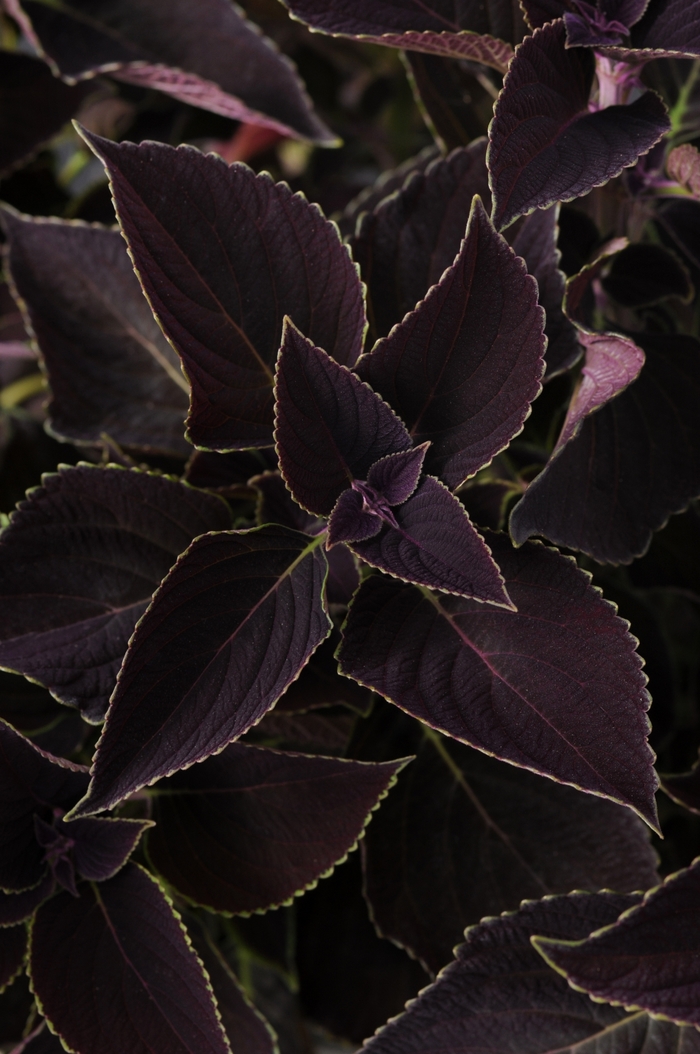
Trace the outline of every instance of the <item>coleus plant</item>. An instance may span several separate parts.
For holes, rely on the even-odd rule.
[[[694,203],[700,166],[693,145],[676,145],[677,117],[642,79],[648,61],[699,55],[693,3],[525,4],[530,33],[509,5],[288,0],[289,11],[315,30],[452,60],[472,59],[504,75],[488,134],[446,155],[423,154],[345,210],[346,243],[319,207],[270,176],[183,145],[118,142],[80,131],[109,174],[119,230],[4,212],[8,279],[49,378],[48,428],[93,458],[46,475],[20,504],[0,535],[0,667],[41,687],[81,718],[67,740],[16,718],[0,723],[0,985],[27,971],[35,1005],[16,1054],[274,1051],[277,1039],[255,1006],[243,920],[256,913],[277,920],[246,939],[281,974],[288,970],[284,906],[300,899],[295,983],[322,1026],[359,1042],[434,977],[438,978],[367,1043],[390,1051],[523,1050],[699,1050],[700,864],[660,880],[646,828],[659,831],[646,680],[631,628],[592,580],[592,564],[629,564],[648,549],[653,533],[700,495],[700,360],[690,256],[637,236],[656,222],[685,243],[664,195]],[[202,39],[187,38],[191,5],[179,3],[166,26],[161,4],[4,3],[42,58],[14,55],[32,85],[56,74],[77,88],[100,71],[321,143],[331,141],[290,69],[225,0],[207,2]],[[357,855],[333,872],[362,841],[363,889],[376,930],[418,960],[385,945],[386,968],[397,983],[375,1019],[345,1012],[313,971],[334,925],[359,947],[376,940],[358,898]],[[598,211],[624,192],[626,205],[566,283],[557,246],[560,203],[589,195]],[[668,796],[700,812],[697,771],[663,777]],[[230,31],[251,64],[223,68],[203,43]],[[66,117],[78,96],[59,95],[55,107]],[[679,316],[650,310],[675,297]],[[547,440],[533,426],[545,405]]]

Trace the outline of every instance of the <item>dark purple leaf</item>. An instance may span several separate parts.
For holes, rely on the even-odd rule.
[[[27,945],[27,928],[23,925],[19,925],[0,928],[0,993],[11,983],[21,970],[25,957]]]
[[[282,753],[234,743],[220,755],[160,783],[153,793],[153,815],[157,826],[148,836],[148,856],[159,873],[187,899],[218,912],[241,914],[277,907],[312,886],[355,847],[372,812],[393,782],[404,761],[376,764]]]
[[[361,375],[389,402],[406,424],[416,443],[431,441],[425,463],[426,471],[436,474],[453,489],[490,461],[521,429],[532,402],[540,390],[544,350],[543,313],[537,304],[537,285],[502,237],[496,234],[478,198],[472,208],[466,237],[455,261],[421,303],[360,364]]]
[[[630,61],[638,59],[644,62],[656,57],[687,57],[694,58],[700,55],[700,19],[694,2],[688,3],[684,0],[651,0],[646,9],[645,15],[633,28],[627,47],[619,50],[624,52],[624,58]]]
[[[329,569],[326,584],[326,594],[329,605],[335,605],[346,606],[360,583],[360,575],[357,563],[353,555],[345,545],[335,545],[327,554]]]
[[[260,720],[297,676],[320,643],[329,635],[330,623],[322,591],[327,568],[321,539],[272,525],[247,531],[207,534],[195,541],[164,580],[131,640],[95,757],[89,794],[75,814],[90,814],[110,807],[133,791],[216,753]]]
[[[326,641],[322,643],[302,671],[298,679],[292,683],[276,705],[274,712],[300,713],[327,707],[344,706],[365,717],[371,709],[371,693],[353,681],[338,674],[335,654],[341,639],[338,631],[334,629]]]
[[[345,208],[337,221],[340,229],[344,236],[350,236],[354,234],[359,219],[364,213],[373,212],[382,201],[396,191],[400,190],[411,174],[425,171],[430,164],[441,156],[440,149],[432,143],[415,156],[408,159],[396,168],[385,172],[373,183],[363,189]]]
[[[610,240],[598,251],[594,259],[567,280],[564,307],[565,313],[577,326],[594,331],[595,312],[597,308],[596,299],[596,284],[615,256],[629,246],[627,237],[618,237]]]
[[[680,1024],[700,1025],[700,978],[698,972],[698,950],[700,946],[700,861],[696,861],[692,866],[667,878],[663,885],[648,892],[642,903],[628,910],[615,922],[586,939],[561,940],[543,935],[534,938],[533,943],[549,964],[565,975],[572,985],[596,998],[637,1010],[643,1009]]]
[[[67,810],[84,794],[88,783],[87,769],[44,753],[4,723],[0,723],[0,889],[7,892],[28,890],[37,886],[45,876],[44,852],[35,838],[34,815],[46,821],[53,819],[53,809]]]
[[[192,388],[188,430],[194,444],[220,450],[272,445],[273,372],[286,314],[315,342],[341,362],[353,365],[361,351],[365,321],[363,291],[355,267],[334,226],[302,196],[241,164],[227,166],[221,159],[184,147],[175,150],[160,143],[116,144],[84,132],[86,138],[108,169],[119,218],[139,275],[156,317],[181,357]]]
[[[206,1054],[230,1054],[230,1048],[218,1018],[208,982],[177,918],[157,883],[141,868],[131,863],[113,878],[99,885],[81,884],[79,899],[62,892],[40,907],[31,931],[30,966],[32,984],[46,1017],[67,1046],[84,1054]]]
[[[328,546],[332,547],[340,543],[361,542],[378,535],[386,523],[378,511],[373,511],[370,505],[366,505],[365,496],[357,489],[348,489],[341,493],[331,514],[328,525]],[[397,523],[393,513],[388,507],[386,511],[391,516],[394,524]]]
[[[430,444],[426,442],[409,450],[386,456],[378,461],[370,468],[367,478],[368,485],[381,494],[390,506],[398,505],[408,500],[417,488],[427,451]]]
[[[164,92],[182,101],[237,120],[256,123],[325,145],[336,143],[333,133],[319,120],[291,62],[232,4],[222,0],[199,0],[195,20],[188,0],[173,0],[165,10],[157,0],[65,0],[60,6],[27,0],[22,6],[31,19],[33,31],[46,56],[69,82],[92,76],[104,70],[125,81]]]
[[[327,710],[304,713],[290,713],[273,709],[245,737],[246,744],[283,751],[330,757],[342,757],[346,755],[356,722],[356,716],[344,710]]]
[[[212,489],[225,496],[237,497],[244,490],[250,498],[248,480],[252,477],[274,469],[276,465],[276,456],[273,449],[235,451],[228,453],[221,453],[210,451],[195,451],[188,462],[183,479],[196,487]]]
[[[644,352],[647,360],[636,381],[621,394],[584,420],[579,431],[534,481],[511,515],[511,532],[517,543],[537,534],[566,547],[586,552],[600,563],[629,563],[647,550],[653,532],[660,529],[671,514],[681,511],[700,491],[700,439],[697,409],[700,399],[700,344],[689,336],[634,333],[635,342]]]
[[[34,154],[42,143],[54,136],[77,111],[84,98],[92,88],[88,85],[70,86],[56,79],[47,64],[29,55],[3,50],[0,54],[0,130],[0,170],[4,173],[20,165]]]
[[[636,307],[653,304],[670,297],[675,297],[687,303],[694,296],[694,290],[687,270],[674,253],[660,245],[639,243],[628,246],[613,257],[609,269],[602,279],[601,284],[606,293],[623,306]]]
[[[12,1049],[11,1054],[63,1054],[65,1049],[62,1045],[60,1039],[52,1033],[43,1018],[40,1024],[16,1047]]]
[[[291,529],[311,534],[318,533],[323,526],[322,521],[305,511],[294,501],[279,471],[268,471],[250,478],[249,485],[257,491],[259,495],[257,504],[256,517],[259,525],[274,523],[289,527]]]
[[[471,520],[479,527],[489,528],[493,530],[502,530],[504,525],[504,519],[506,508],[511,498],[522,491],[522,486],[514,482],[503,480],[498,480],[493,482],[473,483],[460,489],[459,494],[460,501],[466,508]]]
[[[49,687],[64,702],[79,708],[90,721],[102,720],[130,636],[160,580],[195,536],[209,530],[224,529],[232,523],[228,506],[219,498],[163,477],[136,471],[83,465],[44,477],[43,487],[35,488],[13,516],[0,541],[2,616],[0,620],[0,663]]]
[[[453,963],[442,972],[437,982],[421,994],[401,1017],[391,1022],[367,1043],[368,1054],[433,1054],[437,1051],[468,1054],[494,1054],[508,1050],[526,1054],[585,1051],[589,1054],[640,1054],[651,1049],[664,1054],[695,1054],[700,1047],[695,1029],[679,1029],[669,1023],[649,1019],[646,1014],[627,1015],[623,1009],[593,1002],[586,995],[572,990],[559,975],[545,966],[530,943],[532,934],[546,934],[554,938],[581,939],[598,927],[613,922],[621,912],[638,902],[639,897],[604,893],[595,895],[577,894],[525,903],[517,913],[489,919],[468,931]]]
[[[391,509],[397,526],[383,523],[381,532],[368,540],[351,543],[351,547],[364,561],[394,576],[419,585],[513,609],[513,605],[503,583],[503,579],[487,545],[471,523],[464,507],[441,483],[432,477],[424,477],[415,494],[404,503]]]
[[[14,674],[0,672],[0,717],[40,748],[56,756],[69,757],[82,745],[89,727],[75,710],[58,703],[45,688]]]
[[[404,52],[404,59],[415,101],[429,130],[445,155],[456,148],[465,147],[486,133],[493,107],[493,77],[465,62],[456,62],[449,58],[415,51]]]
[[[386,403],[344,366],[338,364],[323,350],[301,334],[293,324],[287,323],[276,373],[276,420],[275,435],[281,471],[294,498],[302,507],[319,516],[329,516],[341,492],[349,487],[354,479],[365,480],[372,465],[385,456],[411,447],[411,440],[403,423]]]
[[[374,818],[363,841],[367,893],[375,923],[383,934],[410,949],[435,973],[451,959],[453,946],[461,940],[464,929],[483,918],[518,909],[521,900],[575,890],[613,889],[623,892],[649,888],[658,882],[655,856],[645,826],[628,809],[557,784],[484,755],[435,733],[421,733],[419,725],[387,706],[369,722],[359,756],[373,760],[408,753],[418,753]]]
[[[647,743],[649,699],[634,637],[573,561],[544,546],[530,544],[516,551],[502,535],[490,534],[488,539],[517,613],[458,598],[438,597],[380,576],[372,576],[363,583],[351,606],[339,655],[341,672],[360,681],[427,724],[500,759],[631,807],[653,826],[657,825],[654,797],[656,780]]]
[[[628,106],[613,106],[591,113],[588,108],[595,63],[590,50],[565,47],[566,29],[562,19],[535,31],[518,48],[496,105],[489,133],[490,144],[488,162],[494,202],[493,219],[498,230],[510,225],[518,217],[558,201],[570,201],[609,181],[650,149],[671,128],[665,106],[654,92],[646,92]]]
[[[389,941],[380,939],[370,920],[366,903],[362,895],[362,879],[359,854],[355,853],[328,878],[298,901],[296,908],[296,960],[302,1006],[310,1017],[335,1035],[359,1043],[392,1016],[400,1013],[407,999],[413,998],[429,979],[421,966]]]
[[[186,919],[189,938],[209,977],[214,993],[223,1026],[233,1051],[243,1054],[276,1054],[277,1048],[274,1032],[261,1014],[257,1011],[219,950],[208,937],[199,921],[192,915],[187,914]]]
[[[160,330],[143,295],[119,231],[65,222],[26,219],[7,209],[2,212],[9,243],[7,260],[13,283],[46,364],[51,393],[48,411],[53,432],[76,442],[95,444],[106,433],[122,446],[186,457],[191,449],[183,434],[189,387],[175,355]]]
[[[0,892],[0,927],[9,926],[25,921],[31,917],[37,907],[52,893],[54,886],[54,880],[52,874],[47,874],[38,885],[27,891],[18,893],[8,893]]]
[[[152,825],[149,820],[119,819],[113,818],[87,818],[67,822],[59,820],[55,825],[63,834],[74,841],[72,855],[76,870],[83,878],[94,881],[104,881],[113,877],[124,865],[139,841],[144,831]]]

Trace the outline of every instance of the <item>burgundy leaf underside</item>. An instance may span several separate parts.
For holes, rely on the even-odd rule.
[[[176,356],[158,326],[140,288],[120,232],[67,222],[25,219],[8,210],[2,210],[9,243],[7,261],[14,286],[27,315],[47,369],[51,397],[48,407],[51,428],[57,435],[81,443],[100,443],[104,433],[124,447],[185,457],[192,451],[184,436],[188,386]]]
[[[669,877],[662,886],[648,892],[642,903],[628,911],[609,927],[584,940],[563,942],[543,937],[535,938],[535,946],[551,965],[564,974],[575,987],[597,998],[633,1009],[644,1009],[680,1024],[700,1025],[700,973],[698,969],[698,951],[700,947],[700,861],[696,861],[692,866]]]
[[[520,430],[541,385],[544,347],[544,313],[537,303],[537,285],[502,237],[495,232],[478,197],[472,206],[466,236],[455,262],[411,313],[357,365],[361,376],[386,399],[404,421],[416,443],[431,441],[426,457],[426,471],[435,474],[453,489],[489,462]]]
[[[610,180],[656,144],[671,127],[664,103],[654,92],[646,92],[628,106],[612,106],[592,113],[587,110],[594,72],[594,56],[587,49],[565,48],[566,29],[562,19],[536,30],[518,47],[499,97],[489,131],[490,142],[488,160],[493,201],[493,220],[499,231],[520,216],[558,201],[569,201]]]
[[[230,1054],[230,1047],[218,1018],[208,983],[195,953],[188,944],[180,922],[155,881],[140,867],[131,863],[115,877],[98,885],[81,885],[78,899],[62,892],[40,907],[32,928],[30,946],[30,968],[32,984],[46,1016],[68,1047],[86,1054],[208,1054]]]
[[[657,784],[647,743],[649,699],[634,638],[573,562],[550,549],[532,544],[515,551],[504,537],[492,534],[487,537],[517,611],[508,612],[459,598],[442,597],[374,575],[365,581],[350,608],[339,656],[341,672],[360,681],[424,722],[491,755],[586,791],[629,805],[655,828],[657,823],[654,796]]]
[[[44,477],[43,486],[33,490],[12,517],[0,541],[2,613],[0,620],[0,665],[43,683],[63,702],[78,707],[89,721],[102,720],[130,635],[159,583],[180,554],[198,534],[231,526],[231,511],[221,499],[162,476],[137,471],[81,465]]]
[[[189,0],[171,0],[166,9],[156,0],[63,0],[61,6],[26,0],[21,4],[31,21],[29,33],[60,74],[71,82],[106,70],[120,79],[147,88],[154,88],[185,102],[237,120],[255,123],[324,145],[334,145],[335,136],[317,116],[292,63],[244,17],[241,11],[224,0],[198,0],[197,18],[193,20]],[[23,15],[17,0],[11,0],[10,13]]]
[[[264,910],[282,904],[312,885],[354,847],[374,809],[405,761],[371,764],[331,758],[287,754],[234,743],[221,754],[160,783],[153,796],[155,827],[148,839],[148,855],[156,869],[184,896],[215,911],[238,914]]]
[[[339,362],[353,365],[362,349],[365,315],[362,287],[347,250],[340,242],[337,229],[300,195],[239,163],[232,165],[188,147],[172,148],[159,143],[117,144],[85,132],[84,136],[107,167],[120,221],[139,276],[154,313],[179,354],[192,388],[187,434],[197,446],[224,451],[272,444],[274,362],[281,342],[284,317],[289,315],[298,327]]]
[[[327,565],[320,540],[280,526],[272,525],[244,531],[213,533],[196,540],[165,579],[131,640],[95,757],[89,794],[74,815],[90,814],[112,806],[133,791],[214,754],[258,722],[283,693],[327,635],[331,626],[323,597]]]

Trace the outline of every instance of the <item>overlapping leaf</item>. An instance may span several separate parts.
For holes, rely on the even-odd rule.
[[[0,927],[11,926],[29,919],[40,904],[50,895],[54,888],[54,880],[53,875],[47,873],[39,884],[26,891],[11,893],[0,892]]]
[[[627,809],[559,785],[495,760],[434,733],[422,736],[416,724],[389,707],[377,714],[364,731],[359,756],[377,758],[417,752],[417,759],[399,775],[397,784],[372,821],[364,840],[366,890],[374,920],[383,934],[407,947],[435,972],[450,961],[453,947],[461,940],[463,929],[485,917],[516,909],[523,899],[576,890],[614,889],[623,892],[652,887],[658,881],[653,850],[643,823]]]
[[[636,307],[654,304],[671,297],[687,302],[693,297],[694,290],[687,270],[674,253],[660,245],[638,243],[626,247],[613,257],[609,270],[602,278],[601,284],[606,293],[623,306]]]
[[[374,337],[386,336],[439,280],[458,254],[471,213],[474,194],[478,194],[489,209],[491,199],[485,160],[487,141],[480,138],[464,149],[455,150],[445,159],[435,160],[384,201],[374,203],[373,208],[362,218],[351,244],[368,287],[370,331]],[[533,214],[507,233],[515,252],[524,258],[529,272],[537,279],[539,301],[546,313],[547,371],[550,375],[568,367],[580,355],[573,327],[561,311],[565,280],[558,268],[556,210]],[[499,291],[486,285],[473,291],[483,302],[483,316],[499,309],[490,300],[498,301]],[[472,277],[478,285],[479,268]]]
[[[286,528],[271,525],[246,531],[212,533],[195,540],[162,583],[130,643],[95,758],[89,794],[75,814],[90,814],[110,807],[135,790],[217,752],[260,720],[295,678],[330,630],[323,589],[327,566],[320,540]]]
[[[544,314],[537,304],[537,287],[520,260],[494,230],[477,197],[472,208],[465,239],[455,261],[421,303],[360,364],[361,375],[388,401],[406,424],[416,443],[431,441],[426,457],[426,471],[436,474],[453,489],[486,464],[518,433],[541,386]]]
[[[70,82],[107,70],[119,78],[144,87],[158,89],[182,101],[239,120],[261,124],[289,134],[328,145],[335,141],[333,135],[315,114],[291,62],[226,0],[199,0],[195,20],[188,0],[174,0],[165,10],[157,0],[65,0],[50,3],[12,0],[11,9],[26,25],[26,15],[31,19],[30,33],[56,70]]]
[[[427,3],[408,0],[362,0],[336,0],[330,4],[321,0],[284,0],[292,15],[316,30],[335,35],[347,36],[389,46],[479,62],[504,71],[512,55],[512,48],[505,41],[514,39],[520,28],[520,18],[505,4],[497,0],[484,4],[472,3],[462,4],[449,0],[431,0]]]
[[[356,678],[425,723],[503,760],[632,807],[652,825],[656,825],[652,755],[646,742],[648,697],[633,637],[573,562],[538,544],[514,550],[506,539],[494,534],[487,537],[517,612],[509,612],[462,599],[442,597],[374,575],[364,582],[351,606],[339,655],[341,672]]]
[[[91,89],[86,85],[70,86],[56,79],[46,63],[29,55],[3,50],[0,54],[0,140],[2,147],[0,154],[0,170],[4,173],[25,161],[46,141],[56,134],[77,111],[82,101]]]
[[[301,196],[242,165],[227,166],[221,159],[183,147],[176,150],[162,144],[118,144],[84,133],[108,169],[119,216],[139,277],[158,320],[180,355],[192,387],[188,434],[197,445],[221,450],[272,445],[273,367],[281,339],[284,316],[289,315],[300,329],[341,363],[353,364],[361,351],[365,318],[362,288],[353,264],[334,227]]]
[[[58,1037],[50,1031],[43,1018],[40,1024],[16,1047],[12,1050],[11,1054],[63,1054],[64,1049]]]
[[[700,975],[698,971],[698,952],[700,945],[700,861],[696,861],[692,866],[669,877],[663,885],[647,893],[642,903],[629,909],[615,922],[585,939],[562,939],[543,934],[533,940],[537,950],[578,989],[587,992],[596,998],[632,1009],[643,1009],[680,1024],[700,1025]]]
[[[681,511],[700,491],[700,435],[698,431],[697,408],[700,397],[700,344],[692,337],[636,333],[633,340],[644,352],[647,360],[636,381],[610,402],[583,420],[577,435],[564,446],[532,484],[511,516],[511,531],[517,543],[537,533],[558,544],[588,553],[601,563],[629,563],[647,549],[653,532],[660,529],[671,514]]]
[[[31,930],[30,965],[32,984],[46,1017],[67,1046],[84,1054],[228,1054],[231,1050],[217,1014],[209,986],[198,958],[187,941],[181,924],[155,881],[141,868],[131,863],[115,877],[99,885],[81,885],[79,898],[61,892],[40,908]]]
[[[115,468],[103,469],[82,465],[46,477],[14,515],[0,542],[2,614],[0,621],[0,663],[46,685],[61,700],[79,708],[90,721],[102,720],[130,636],[159,582],[194,537],[208,530],[224,529],[231,524],[230,511],[222,499],[163,477]]]
[[[32,221],[7,210],[2,213],[9,240],[8,263],[13,282],[46,364],[51,393],[48,410],[52,429],[59,435],[79,443],[96,443],[105,432],[122,446],[186,457],[191,450],[183,435],[189,388],[175,355],[160,330],[145,299],[118,231],[59,221]]]
[[[84,794],[88,784],[87,769],[61,759],[53,758],[37,748],[3,722],[0,726],[0,842],[2,850],[0,854],[0,890],[20,892],[37,887],[45,875],[44,851],[36,840],[34,816],[46,821],[53,819],[53,810],[66,811]]]
[[[517,913],[486,921],[467,932],[466,941],[457,951],[457,957],[433,986],[423,992],[401,1017],[391,1022],[366,1044],[371,1054],[423,1054],[437,1050],[481,1054],[513,1049],[530,1054],[552,1054],[557,1051],[604,1054],[612,1050],[635,1054],[652,1049],[662,1054],[695,1054],[700,1048],[699,1033],[693,1028],[679,1028],[670,1022],[654,1020],[644,1013],[628,1014],[620,1008],[597,1003],[566,985],[566,981],[539,961],[529,938],[538,933],[555,938],[579,940],[600,926],[612,923],[621,912],[638,902],[639,897],[602,893],[595,895],[575,894],[526,903]]]
[[[490,142],[488,160],[493,202],[493,219],[497,229],[505,228],[520,216],[559,201],[569,201],[610,180],[648,151],[671,128],[665,106],[654,92],[646,92],[628,106],[612,106],[590,113],[588,106],[594,71],[594,55],[585,49],[565,48],[566,30],[563,20],[539,28],[518,48],[497,103],[489,133]]]
[[[248,913],[275,907],[311,886],[353,848],[378,801],[385,794],[404,762],[367,763],[282,753],[234,743],[221,754],[159,784],[153,795],[155,827],[149,838],[148,853],[155,867],[177,890],[191,900],[219,912]]]
[[[13,981],[22,968],[27,948],[27,931],[24,925],[8,926],[0,929],[0,992]]]

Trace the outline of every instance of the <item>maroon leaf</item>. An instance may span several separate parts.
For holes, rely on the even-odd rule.
[[[276,373],[276,422],[275,435],[281,471],[294,498],[302,507],[320,516],[329,516],[341,492],[349,487],[354,479],[366,480],[371,466],[386,455],[411,448],[411,440],[402,422],[385,402],[346,368],[333,361],[324,351],[302,335],[293,324],[287,323]]]
[[[519,27],[519,17],[502,2],[456,4],[453,0],[431,0],[427,2],[383,0],[334,0],[329,4],[326,0],[283,0],[294,16],[314,29],[335,35],[348,36],[388,46],[476,61],[505,71],[513,50],[503,40],[493,39],[489,34],[512,39]]]
[[[111,878],[123,867],[139,841],[144,831],[152,825],[151,821],[143,820],[106,818],[77,819],[68,823],[58,820],[55,826],[75,843],[72,849],[73,858],[76,870],[84,878],[94,881],[104,881]]]
[[[56,79],[47,64],[29,55],[3,50],[0,54],[0,142],[0,171],[5,173],[23,163],[47,140],[53,137],[76,112],[91,87],[87,85],[70,86]]]
[[[30,918],[38,906],[52,893],[54,886],[54,879],[51,874],[47,874],[38,885],[26,891],[18,893],[8,893],[0,892],[0,927],[9,926],[25,921]]]
[[[308,513],[294,501],[280,473],[276,471],[270,471],[251,477],[248,484],[260,493],[257,505],[257,520],[259,525],[275,523],[310,534],[318,533],[324,524],[318,518]]]
[[[441,156],[440,150],[435,144],[431,144],[396,168],[382,173],[376,181],[363,189],[358,195],[349,202],[338,219],[338,225],[344,236],[351,236],[355,231],[359,219],[365,213],[374,211],[381,202],[396,191],[400,190],[411,174],[425,171],[430,164]]]
[[[189,938],[209,977],[214,993],[222,1023],[232,1049],[247,1054],[277,1054],[276,1037],[271,1027],[249,1000],[244,990],[220,952],[208,937],[199,921],[191,914],[186,916]]]
[[[230,1054],[230,1048],[217,1015],[210,988],[198,959],[188,942],[180,922],[156,882],[141,868],[131,863],[113,878],[99,885],[81,885],[79,899],[62,892],[40,907],[32,928],[30,948],[31,981],[46,1017],[67,1046],[84,1054],[214,1054]]]
[[[107,167],[119,217],[139,275],[156,317],[181,357],[192,388],[188,433],[195,444],[220,450],[272,445],[273,371],[286,314],[315,342],[343,363],[354,364],[362,348],[365,315],[362,288],[354,266],[334,227],[303,197],[240,164],[228,166],[220,159],[185,147],[175,150],[160,143],[116,144],[84,132],[85,137]]]
[[[488,539],[517,612],[482,606],[471,600],[434,596],[376,575],[364,582],[350,608],[339,656],[341,672],[365,684],[425,723],[502,760],[632,807],[651,825],[656,827],[652,754],[646,742],[649,699],[633,636],[572,561],[538,544],[514,550],[505,538],[493,533]]]
[[[700,55],[700,27],[697,10],[694,3],[689,4],[681,0],[651,0],[646,9],[644,17],[633,26],[628,48],[614,50],[624,50],[624,58],[633,61],[637,59],[644,61],[657,57],[687,57],[694,58]]]
[[[83,0],[65,0],[57,6],[29,0],[21,5],[31,19],[31,28],[49,61],[70,83],[105,70],[121,79],[147,88],[155,88],[180,100],[235,119],[271,127],[281,132],[331,146],[336,139],[317,116],[291,62],[249,22],[235,6],[223,0],[200,0],[194,21],[187,0],[175,0],[165,10],[157,0],[103,0],[87,3]]]
[[[441,483],[432,477],[424,477],[413,497],[391,510],[396,526],[383,522],[381,532],[365,540],[348,544],[366,562],[394,576],[419,585],[514,609],[490,550],[471,523],[464,507]]]
[[[27,931],[24,925],[0,928],[0,993],[11,983],[21,970],[25,957],[27,945]]]
[[[82,465],[45,477],[42,487],[34,489],[13,515],[0,541],[2,613],[0,620],[0,663],[49,687],[59,699],[80,709],[89,721],[102,720],[130,636],[160,580],[195,536],[207,531],[231,526],[231,513],[223,500],[166,478],[136,471]]]
[[[216,753],[260,720],[297,676],[320,643],[327,637],[331,625],[322,593],[327,566],[320,539],[273,525],[246,531],[213,533],[197,539],[165,578],[131,640],[95,757],[89,794],[73,815],[91,814],[110,807],[133,791]]]
[[[562,19],[535,31],[518,48],[497,103],[489,133],[490,144],[488,162],[494,202],[493,219],[498,230],[508,226],[518,217],[558,201],[569,201],[610,180],[646,152],[669,130],[670,124],[664,104],[654,92],[646,92],[628,106],[612,106],[592,113],[587,110],[594,72],[594,56],[587,49],[565,48],[566,28]]]
[[[422,733],[416,723],[387,705],[374,716],[363,737],[361,757],[375,759],[417,752],[417,759],[398,776],[398,782],[369,826],[363,842],[367,893],[374,920],[383,934],[407,947],[435,973],[448,962],[467,925],[518,908],[523,899],[576,890],[614,889],[623,892],[649,888],[658,882],[655,856],[644,824],[626,808],[573,790],[496,760],[435,733]]]
[[[53,220],[30,221],[7,209],[2,212],[9,243],[8,264],[14,285],[46,365],[52,395],[48,410],[53,432],[79,443],[99,443],[104,432],[123,446],[186,457],[192,448],[183,438],[188,386],[175,355],[160,330],[143,295],[119,231]]]
[[[516,543],[537,534],[566,547],[586,552],[602,563],[629,563],[647,550],[653,532],[660,529],[671,514],[681,511],[700,491],[700,438],[697,427],[697,408],[700,397],[700,344],[689,336],[634,333],[635,342],[644,352],[647,360],[636,381],[614,399],[582,421],[580,429],[536,479],[511,514],[511,531]]]
[[[391,1022],[366,1044],[369,1054],[426,1054],[437,1051],[488,1054],[514,1049],[529,1054],[552,1054],[556,1051],[584,1051],[602,1054],[612,1049],[629,1054],[639,1054],[650,1049],[669,1054],[696,1054],[700,1044],[695,1029],[679,1029],[670,1023],[651,1019],[645,1014],[628,1015],[620,1008],[593,1002],[586,995],[572,990],[558,974],[546,967],[530,943],[531,936],[540,933],[554,938],[581,939],[598,927],[613,922],[621,912],[638,902],[639,897],[604,893],[589,895],[577,893],[524,904],[518,912],[487,920],[467,932],[466,941],[456,952],[456,961],[444,970],[436,983],[422,993],[402,1016]]]
[[[700,1025],[700,979],[698,973],[698,950],[700,946],[700,861],[696,861],[692,866],[667,878],[663,885],[648,892],[642,903],[629,909],[615,922],[586,939],[559,940],[543,935],[533,939],[534,946],[554,968],[564,974],[572,985],[596,998],[634,1009],[643,1009],[680,1024]]]
[[[0,850],[0,889],[7,892],[28,890],[37,887],[45,876],[44,851],[36,840],[34,821],[35,816],[47,821],[53,819],[53,809],[67,810],[84,794],[88,783],[87,768],[53,757],[40,750],[2,721],[0,727]]]
[[[234,743],[221,754],[159,784],[153,795],[155,828],[148,837],[148,854],[157,871],[186,898],[220,913],[249,913],[276,907],[312,886],[354,848],[377,805],[406,761],[378,764],[282,753]]]
[[[537,287],[520,260],[494,230],[478,198],[473,204],[466,236],[456,260],[419,306],[360,362],[360,374],[388,401],[406,424],[416,443],[432,441],[426,457],[426,469],[454,488],[489,462],[520,430],[540,387],[545,341],[543,312],[537,305]]]

